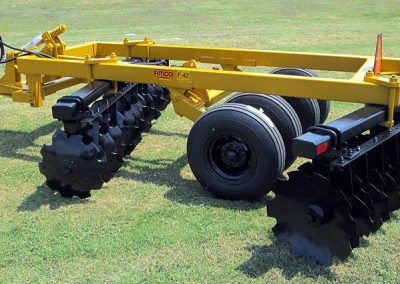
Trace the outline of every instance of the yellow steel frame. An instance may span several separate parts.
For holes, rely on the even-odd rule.
[[[60,40],[59,35],[67,29],[62,25],[56,29],[43,33],[41,43],[45,46],[40,50],[54,58],[40,58],[33,55],[20,57],[6,65],[5,75],[0,80],[0,95],[11,97],[14,101],[30,103],[34,107],[41,107],[46,96],[74,85],[95,80],[104,80],[158,84],[171,89],[173,105],[176,113],[193,121],[210,106],[234,91],[238,91],[306,98],[384,105],[388,107],[388,118],[385,126],[393,127],[393,116],[395,108],[399,107],[399,94],[400,86],[397,76],[400,72],[400,58],[382,58],[382,74],[376,77],[372,71],[374,57],[272,51],[258,50],[188,46],[160,45],[148,38],[138,41],[130,41],[126,38],[121,42],[94,42],[68,47]],[[248,67],[265,66],[303,68],[356,73],[350,79],[299,77],[244,71],[240,69],[244,66]],[[180,66],[165,66],[131,65],[119,59],[133,57],[149,59],[160,59],[179,60],[185,62]],[[219,64],[218,70],[201,67],[198,63]],[[7,58],[12,58],[20,53],[7,53]],[[27,79],[22,83],[22,75]]]

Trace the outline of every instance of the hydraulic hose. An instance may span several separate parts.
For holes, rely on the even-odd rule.
[[[10,62],[17,59],[19,57],[30,55],[34,55],[39,57],[52,58],[54,58],[50,55],[39,52],[35,52],[28,50],[24,50],[10,45],[5,42],[4,43],[0,35],[0,64],[4,64],[8,62]],[[6,60],[5,57],[5,47],[7,47],[13,50],[21,52],[22,53],[18,54],[12,58],[10,58]]]
[[[4,60],[5,54],[4,44],[3,43],[1,35],[0,37],[0,62],[2,62]]]

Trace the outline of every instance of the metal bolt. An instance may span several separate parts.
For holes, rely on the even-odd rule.
[[[341,156],[339,158],[339,163],[343,163],[344,162],[344,158],[345,157]]]
[[[357,146],[356,149],[357,151],[361,151],[361,147],[359,146]]]
[[[311,223],[317,226],[321,225],[325,220],[326,222],[326,218],[324,210],[320,206],[313,204],[312,204],[308,206],[308,210],[305,216],[306,220]]]
[[[70,176],[72,174],[72,170],[71,167],[65,167],[63,171],[63,174],[67,176]]]
[[[226,154],[227,154],[227,158],[232,161],[238,160],[237,159],[237,154],[236,152],[232,150],[228,150]]]
[[[376,142],[378,142],[378,138],[376,137],[374,137],[373,141]]]
[[[374,74],[373,70],[368,70],[366,74],[366,77],[373,77],[374,75]]]
[[[307,213],[305,217],[306,217],[306,220],[311,223],[314,223],[316,221],[314,216],[310,213]]]

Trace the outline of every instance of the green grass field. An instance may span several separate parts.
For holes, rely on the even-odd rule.
[[[400,214],[396,213],[377,233],[362,241],[362,247],[355,249],[348,260],[328,268],[318,266],[313,261],[289,254],[287,246],[276,243],[271,229],[276,221],[266,216],[265,201],[254,203],[224,201],[213,198],[195,180],[187,163],[185,148],[191,122],[175,115],[172,108],[168,108],[129,158],[113,180],[86,200],[62,198],[47,188],[38,169],[40,145],[50,143],[52,134],[61,124],[52,120],[50,109],[56,98],[69,92],[61,92],[47,100],[45,108],[33,109],[26,105],[14,104],[7,98],[0,98],[0,283],[49,282],[83,283],[134,282],[160,283],[169,282],[208,283],[280,283],[284,282],[315,283],[335,282],[346,283],[398,283],[400,278],[400,260],[398,250],[400,242]],[[13,0],[4,1],[0,7],[0,33],[5,41],[20,46],[43,31],[65,22],[70,29],[62,38],[70,44],[96,40],[122,40],[126,33],[136,33],[138,38],[148,35],[161,43],[210,45],[248,48],[373,55],[375,48],[375,39],[378,32],[384,32],[384,56],[400,56],[399,41],[400,1],[262,1],[149,1],[107,0],[88,1]],[[335,103],[330,118],[338,117],[354,109],[355,105]]]

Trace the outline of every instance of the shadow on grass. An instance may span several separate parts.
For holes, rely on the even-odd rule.
[[[187,164],[186,154],[182,156],[176,160],[170,159],[144,159],[129,157],[125,158],[129,162],[115,174],[117,178],[118,176],[129,179],[133,179],[145,183],[153,183],[162,186],[167,186],[171,189],[164,196],[171,201],[192,205],[220,207],[238,210],[251,210],[260,208],[265,206],[265,202],[258,202],[254,203],[246,202],[235,202],[217,199],[203,189],[197,181],[193,179],[186,179],[181,176],[181,171]],[[2,138],[0,142],[0,156],[10,158],[39,163],[40,157],[17,153],[20,150],[33,145],[31,142],[42,136],[52,133],[61,123],[54,121],[31,132],[27,132],[4,130],[0,130],[0,134]],[[36,191],[23,202],[18,210],[23,211],[34,211],[38,209],[42,206],[49,205],[51,209],[56,209],[62,206],[84,202],[78,198],[68,199],[62,197],[48,189],[46,185],[38,186]],[[187,135],[179,133],[170,133],[154,129],[150,132],[157,135],[182,137],[186,138]]]
[[[21,153],[24,148],[34,146],[33,142],[40,137],[53,133],[56,129],[60,127],[60,123],[58,121],[54,121],[42,126],[30,132],[7,130],[0,130],[0,157],[15,159],[37,163],[40,161],[40,157]],[[89,202],[86,200],[82,200],[78,198],[67,199],[62,197],[57,193],[52,191],[44,184],[37,187],[36,191],[24,200],[23,203],[19,206],[18,211],[35,211],[39,209],[43,206],[49,205],[50,209],[57,209],[63,206]]]
[[[59,193],[55,192],[50,189],[44,184],[37,187],[36,191],[26,198],[23,202],[18,208],[18,211],[29,211],[33,212],[39,209],[43,206],[47,206],[48,205],[51,210],[54,210],[64,206],[72,205],[77,204],[84,204],[90,202],[89,200],[85,199],[81,199],[76,197],[72,198],[66,198],[62,197]]]
[[[398,211],[396,211],[392,212],[391,219],[392,221],[396,221],[400,220],[400,210]]]
[[[215,198],[209,193],[194,179],[188,179],[181,176],[181,171],[187,164],[187,159],[186,155],[183,155],[176,160],[162,159],[158,159],[146,160],[130,157],[126,160],[130,161],[126,166],[128,170],[121,169],[116,175],[129,179],[133,179],[145,183],[151,183],[163,186],[167,186],[171,189],[164,195],[167,199],[178,203],[203,206],[209,206],[226,208],[236,210],[253,210],[266,206],[264,201],[250,203],[252,202],[238,201],[234,202]]]
[[[24,161],[35,162],[39,162],[40,158],[36,156],[26,155],[28,154],[19,153],[20,150],[30,146],[34,146],[32,142],[40,137],[47,135],[55,131],[60,125],[59,121],[55,121],[48,124],[42,126],[30,132],[17,131],[9,130],[0,130],[0,157],[10,158],[15,159],[19,159]]]
[[[173,132],[168,132],[152,128],[149,133],[151,135],[157,135],[169,137],[174,137],[185,138],[185,140],[188,136],[188,134]]]
[[[329,267],[324,267],[317,264],[313,260],[294,255],[290,253],[288,247],[284,244],[278,243],[276,241],[269,245],[256,245],[248,246],[246,249],[252,253],[251,258],[241,265],[238,270],[250,278],[257,278],[262,277],[272,269],[277,269],[281,271],[283,277],[285,277],[288,281],[295,277],[308,278],[323,278],[327,281],[331,281],[336,280],[336,275],[331,271]]]

